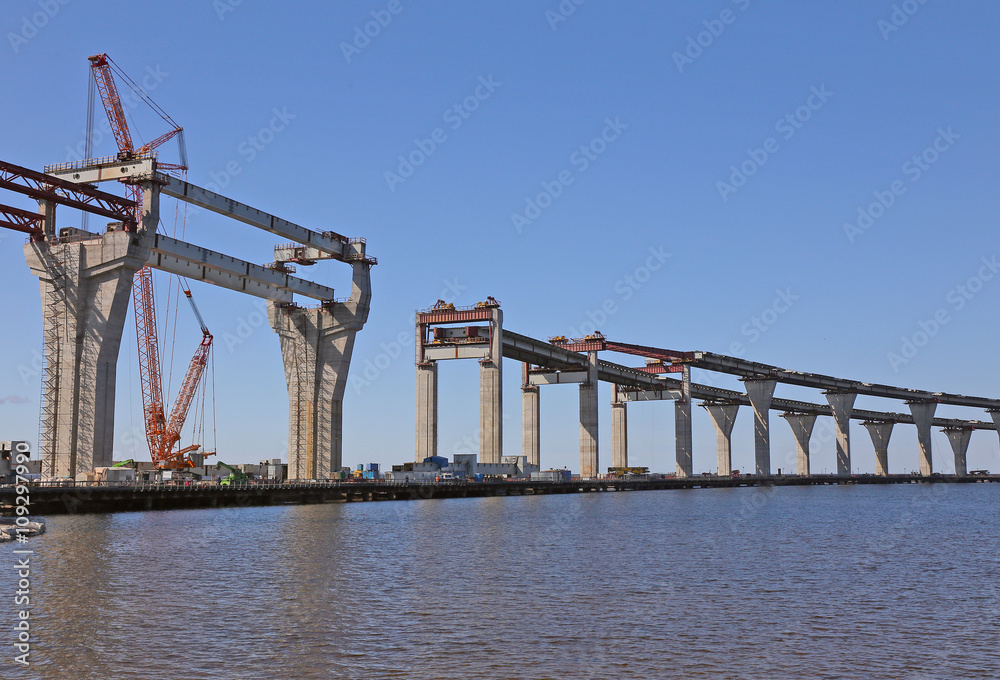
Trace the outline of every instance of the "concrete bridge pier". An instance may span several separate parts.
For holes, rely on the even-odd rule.
[[[370,262],[363,259],[353,261],[352,291],[348,301],[341,303],[327,302],[316,308],[305,308],[268,301],[268,319],[279,338],[289,398],[289,479],[327,479],[342,467],[343,398],[356,335],[367,321],[370,305]],[[354,246],[360,251],[360,258],[364,258],[364,243],[359,243]]]
[[[770,475],[769,411],[776,383],[775,379],[745,378],[743,380],[754,414],[755,447],[755,474],[760,475]]]
[[[908,405],[917,429],[919,449],[919,471],[922,476],[931,476],[933,469],[931,430],[934,413],[938,402],[930,401],[907,401]]]
[[[732,430],[739,410],[739,404],[715,404],[707,403],[702,405],[710,414],[716,435],[717,451],[717,474],[721,476],[731,476],[732,472],[731,437]]]
[[[888,455],[887,451],[891,434],[895,423],[891,421],[865,421],[863,424],[868,431],[872,440],[875,451],[876,461],[876,475],[883,476],[888,476]]]
[[[580,409],[580,444],[581,476],[585,478],[597,477],[599,470],[598,435],[598,355],[597,351],[590,351],[588,355],[587,380],[579,385]]]
[[[530,385],[528,377],[529,365],[522,362],[522,455],[526,456],[529,465],[540,465],[540,388],[536,385]]]
[[[972,427],[949,427],[943,429],[952,447],[955,458],[955,474],[959,476],[964,476],[968,474],[967,457],[967,450],[970,442],[972,431]]]
[[[490,352],[488,357],[480,360],[480,462],[487,464],[500,464],[503,449],[502,404],[502,310],[498,307],[491,307],[491,317],[489,323],[489,334]]]
[[[614,385],[614,400],[611,405],[612,415],[612,467],[628,467],[628,444],[627,421],[627,402],[618,401],[617,385]]]
[[[851,475],[850,440],[850,434],[849,430],[852,411],[857,394],[848,392],[837,392],[827,391],[825,395],[832,409],[835,422],[836,440],[836,455],[837,475]]]
[[[111,231],[102,235],[76,230],[62,238],[56,236],[55,205],[46,201],[39,202],[45,218],[45,239],[32,241],[24,246],[25,263],[39,280],[43,315],[44,358],[39,449],[43,476],[71,477],[90,472],[97,466],[111,466],[113,453],[116,375],[117,361],[135,273],[146,264],[159,218],[159,185],[144,182],[140,221],[136,232]]]
[[[675,436],[676,472],[678,478],[691,477],[693,473],[693,448],[691,387],[690,368],[687,364],[682,367],[682,383],[681,398],[674,400],[675,414]]]
[[[813,414],[807,414],[786,412],[782,414],[790,426],[796,442],[796,473],[801,476],[809,476],[811,472],[810,447],[810,440],[817,416]]]
[[[436,361],[428,361],[417,365],[416,378],[416,437],[415,458],[416,462],[422,462],[425,458],[437,455],[438,443],[438,367]],[[418,349],[420,341],[418,337]]]

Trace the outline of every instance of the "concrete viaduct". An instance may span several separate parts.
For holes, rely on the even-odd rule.
[[[328,478],[342,466],[342,402],[355,336],[367,320],[370,304],[370,269],[377,261],[366,254],[365,239],[351,239],[330,231],[314,231],[158,171],[154,154],[126,159],[113,157],[45,167],[45,174],[0,161],[0,187],[38,200],[39,213],[0,205],[0,226],[31,235],[24,249],[27,265],[40,280],[44,337],[42,401],[39,445],[45,477],[72,477],[112,463],[116,366],[135,272],[146,266],[268,300],[268,319],[279,338],[289,397],[289,476],[294,479]],[[261,266],[157,233],[161,194],[294,242],[274,248],[274,262]],[[294,275],[294,264],[309,265],[329,258],[353,267],[351,295],[336,300],[333,289]],[[61,204],[114,220],[102,234],[56,225],[56,207]],[[142,205],[96,189],[96,184],[113,180],[142,187]],[[302,307],[294,303],[295,295],[319,302],[315,307]]]
[[[796,473],[810,475],[810,438],[818,416],[831,416],[835,425],[837,475],[851,475],[850,420],[860,420],[870,434],[876,454],[876,475],[888,475],[888,443],[895,423],[917,426],[920,475],[933,474],[931,427],[942,427],[953,449],[956,474],[967,475],[966,455],[972,430],[997,430],[1000,423],[1000,400],[888,386],[795,371],[708,352],[682,352],[610,341],[599,334],[575,341],[559,336],[545,342],[503,329],[501,306],[492,297],[472,307],[458,308],[441,302],[416,314],[416,461],[437,454],[438,387],[436,362],[455,359],[479,359],[481,367],[480,410],[481,462],[498,463],[502,452],[502,358],[522,362],[522,452],[531,464],[540,465],[540,386],[573,382],[579,385],[580,413],[580,476],[591,478],[600,473],[598,450],[598,381],[614,384],[612,407],[612,467],[628,467],[627,404],[637,401],[674,400],[677,477],[693,476],[692,405],[696,399],[709,412],[717,436],[717,474],[731,475],[731,432],[741,406],[750,406],[754,420],[755,475],[771,475],[770,412],[778,410],[791,427],[796,444]],[[691,368],[738,376],[745,386],[745,393],[691,382]],[[774,398],[778,382],[822,390],[826,404]],[[904,401],[910,413],[881,412],[853,408],[858,394]],[[991,416],[989,421],[933,417],[938,403],[983,409]],[[631,367],[599,359],[604,350],[646,358],[645,366]]]

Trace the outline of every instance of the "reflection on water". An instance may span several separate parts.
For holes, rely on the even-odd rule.
[[[32,540],[33,666],[14,669],[10,652],[0,662],[4,678],[226,679],[235,678],[821,678],[995,678],[1000,608],[998,516],[1000,485],[975,484],[700,490],[134,513],[50,518],[46,535]],[[9,568],[0,573],[0,592],[13,596],[17,576]]]

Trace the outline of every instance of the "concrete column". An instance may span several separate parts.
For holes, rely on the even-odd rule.
[[[480,360],[480,462],[487,464],[500,464],[503,446],[502,416],[503,412],[502,395],[502,310],[498,307],[493,307],[490,323],[490,357]]]
[[[580,406],[580,444],[581,476],[585,478],[595,477],[599,472],[598,435],[598,377],[597,352],[588,352],[588,381],[579,385]]]
[[[919,449],[919,468],[921,476],[930,476],[933,471],[931,432],[932,423],[937,404],[936,402],[915,401],[907,402],[917,429]]]
[[[353,261],[352,294],[345,303],[328,303],[316,308],[305,308],[268,303],[268,318],[279,339],[289,397],[289,479],[327,479],[342,467],[343,398],[356,335],[367,321],[370,305],[370,264],[363,261]]]
[[[966,476],[968,473],[967,458],[967,451],[973,429],[968,427],[943,428],[943,430],[952,446],[955,458],[955,474],[959,476]]]
[[[628,467],[627,419],[627,403],[615,401],[611,404],[612,418],[612,467]]]
[[[887,451],[891,434],[893,429],[894,423],[889,421],[866,421],[863,424],[869,432],[874,446],[876,457],[876,475],[883,476],[888,476],[888,458]]]
[[[796,442],[796,473],[801,476],[809,476],[811,472],[810,449],[810,440],[817,416],[812,414],[785,413],[781,415],[789,424]]]
[[[720,476],[731,476],[732,472],[731,449],[731,434],[739,408],[738,404],[725,405],[717,404],[703,404],[711,417],[716,434],[717,448],[717,471]]]
[[[141,222],[136,233],[117,231],[101,235],[82,232],[65,240],[55,238],[55,205],[42,204],[46,217],[46,239],[24,245],[25,260],[32,273],[39,278],[42,307],[45,369],[43,374],[39,452],[44,476],[74,477],[78,474],[92,472],[95,467],[111,465],[113,457],[116,370],[125,318],[130,306],[133,276],[146,263],[159,215],[159,188],[154,184],[144,184]]]
[[[994,409],[988,411],[994,424],[995,424],[998,435],[1000,435],[1000,410]]]
[[[422,462],[425,458],[437,455],[438,443],[438,369],[436,360],[416,365],[416,433],[415,462]]]
[[[770,474],[769,408],[773,397],[776,381],[772,379],[753,379],[747,378],[744,382],[754,413],[755,447],[755,474],[765,476]]]
[[[522,455],[526,456],[529,465],[540,465],[540,397],[539,386],[528,385],[528,364],[524,363],[522,367]]]
[[[678,477],[689,477],[693,475],[693,448],[692,425],[692,408],[690,378],[690,367],[684,364],[682,375],[682,397],[674,401],[675,413],[676,473]]]
[[[836,434],[836,455],[837,474],[846,476],[851,474],[850,443],[850,436],[849,432],[850,418],[857,395],[849,392],[826,392],[825,394],[833,412]]]

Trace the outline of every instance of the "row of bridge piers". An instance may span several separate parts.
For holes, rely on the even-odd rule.
[[[530,464],[541,465],[540,422],[540,388],[545,385],[577,382],[579,391],[580,469],[582,478],[600,475],[598,437],[598,383],[603,380],[613,384],[611,411],[611,468],[629,468],[627,404],[637,401],[673,400],[676,473],[680,478],[694,475],[693,406],[696,402],[708,412],[716,437],[716,474],[732,475],[732,434],[741,406],[749,406],[754,422],[754,475],[772,475],[771,414],[777,411],[790,427],[795,444],[795,474],[812,475],[811,439],[818,417],[832,417],[837,475],[852,475],[851,420],[859,420],[869,433],[875,452],[875,474],[889,475],[888,444],[896,424],[913,424],[917,429],[919,475],[933,475],[932,428],[940,427],[951,445],[956,475],[968,475],[967,454],[972,432],[977,429],[1000,430],[1000,401],[883,386],[800,373],[703,352],[681,352],[610,342],[599,334],[576,341],[557,336],[545,342],[503,330],[499,304],[491,298],[471,308],[456,308],[443,302],[416,315],[417,421],[416,461],[437,454],[438,362],[451,359],[479,359],[481,367],[480,399],[481,459],[485,464],[499,462],[502,452],[502,358],[521,361],[522,453]],[[691,371],[695,367],[741,376],[744,392],[692,383]],[[775,389],[780,382],[837,389],[824,389],[825,404],[775,398]],[[990,414],[990,421],[935,418],[938,403],[983,407]],[[859,394],[903,399],[909,413],[858,410],[854,405]],[[599,359],[602,349],[646,356],[646,366],[628,368]]]

